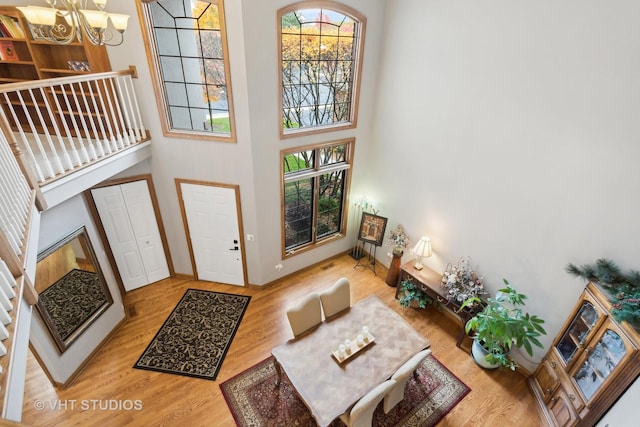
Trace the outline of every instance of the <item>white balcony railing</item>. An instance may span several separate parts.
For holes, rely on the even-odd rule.
[[[132,80],[135,75],[135,69],[123,71],[102,73],[0,85],[0,98],[4,107],[0,110],[0,119],[6,122],[12,133],[8,137],[10,144],[13,137],[32,169],[38,182],[41,186],[149,139],[147,132],[143,124]]]

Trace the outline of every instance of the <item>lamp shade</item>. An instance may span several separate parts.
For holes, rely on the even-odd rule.
[[[127,28],[128,21],[129,17],[129,15],[121,14],[110,13],[108,15],[114,27],[117,31],[124,32]]]
[[[427,236],[423,236],[412,250],[413,254],[419,257],[428,257],[432,255],[432,248],[430,239]]]
[[[40,25],[51,26],[55,25],[56,21],[57,9],[43,7],[33,6],[28,6],[24,7],[15,7],[20,10],[25,17],[31,24],[36,25]]]
[[[79,10],[85,19],[88,25],[94,29],[99,30],[103,30],[107,27],[108,23],[108,19],[109,17],[107,13],[102,11],[86,10]]]
[[[423,268],[422,263],[422,259],[426,257],[430,257],[432,254],[432,248],[430,239],[426,236],[422,236],[416,245],[412,250],[412,252],[416,257],[416,261],[414,265],[414,269],[420,270]]]

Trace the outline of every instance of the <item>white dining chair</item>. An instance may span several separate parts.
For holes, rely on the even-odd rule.
[[[343,277],[339,279],[328,289],[320,293],[320,297],[325,318],[329,318],[334,315],[350,307],[351,303],[350,294],[350,283],[348,279]]]
[[[431,353],[431,349],[427,349],[418,353],[406,362],[392,375],[391,379],[395,380],[395,384],[387,393],[384,397],[383,405],[383,409],[386,414],[401,401],[404,399],[404,394],[407,382],[412,373],[415,375],[416,369],[425,358]]]
[[[317,293],[312,293],[307,295],[294,306],[290,307],[286,312],[287,317],[294,336],[297,337],[322,322],[322,311],[320,298]]]
[[[347,427],[371,427],[372,425],[373,415],[376,408],[385,395],[395,384],[395,380],[390,379],[377,386],[362,397],[351,409],[348,413],[341,414],[339,418],[345,423]]]

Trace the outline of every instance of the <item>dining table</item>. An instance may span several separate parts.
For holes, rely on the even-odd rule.
[[[324,321],[310,330],[272,349],[278,376],[276,386],[280,384],[281,375],[285,374],[320,427],[327,426],[336,418],[347,411],[368,392],[392,376],[394,372],[414,355],[430,346],[429,340],[423,336],[395,311],[384,303],[375,295],[371,295],[356,303],[338,315]],[[370,339],[360,345],[352,344],[354,350],[342,357],[337,348],[347,340],[355,343],[364,326],[368,330]]]

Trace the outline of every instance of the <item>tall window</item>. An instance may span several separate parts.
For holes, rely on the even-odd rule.
[[[309,2],[300,2],[282,9],[277,13],[281,25],[279,42],[281,86],[281,103],[282,137],[290,136],[307,131],[323,131],[356,126],[361,61],[366,19],[350,8],[333,2],[325,2],[330,8],[316,7],[324,2],[313,2],[314,7],[308,7]]]
[[[282,151],[283,201],[283,257],[290,256],[301,250],[311,248],[346,233],[346,199],[350,174],[354,141],[347,140]]]
[[[165,134],[178,134],[182,136],[193,136],[230,141],[235,140],[231,87],[229,76],[228,58],[224,20],[223,0],[142,0],[145,18],[147,24],[146,35],[150,43],[147,47],[148,54],[153,66],[157,97],[161,114],[164,118],[163,127]]]

